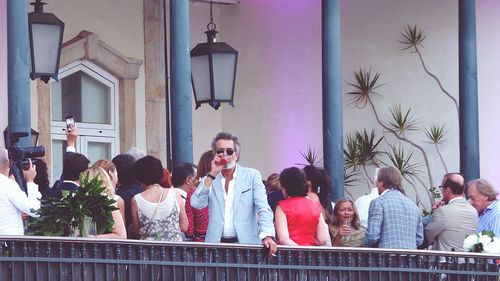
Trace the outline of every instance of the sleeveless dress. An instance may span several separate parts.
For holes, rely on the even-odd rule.
[[[169,188],[165,199],[159,203],[160,205],[154,218],[152,220],[151,218],[157,206],[158,202],[150,202],[144,199],[140,193],[134,196],[138,206],[139,226],[139,235],[141,240],[172,241],[182,241],[181,233],[179,223],[179,213],[180,208],[175,195],[175,191],[173,188]]]
[[[318,202],[313,201],[305,197],[290,197],[278,202],[278,204],[283,210],[285,214],[290,238],[299,245],[306,246],[312,246],[316,245],[315,242],[316,232],[319,221],[319,217],[321,213],[321,209]]]

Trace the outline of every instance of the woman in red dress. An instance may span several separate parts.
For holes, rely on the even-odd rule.
[[[276,209],[275,218],[275,224],[278,240],[281,245],[289,245],[318,246],[327,245],[329,238],[328,229],[324,220],[319,203],[311,200],[306,196],[308,191],[306,174],[300,168],[292,167],[282,171],[280,175],[280,182],[285,195],[285,199],[280,201]]]

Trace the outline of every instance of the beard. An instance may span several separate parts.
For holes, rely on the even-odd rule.
[[[236,165],[236,161],[232,161],[228,162],[224,167],[223,170],[231,169],[235,167]]]

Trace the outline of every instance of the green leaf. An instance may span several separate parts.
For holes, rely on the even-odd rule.
[[[447,132],[447,131],[444,124],[443,125],[435,124],[431,124],[428,129],[427,127],[425,130],[426,135],[429,139],[429,143],[436,144],[442,144],[445,140],[444,138]]]
[[[42,201],[41,207],[37,212],[40,216],[34,219],[34,222],[29,225],[33,235],[56,236],[68,236],[72,228],[76,228],[82,225],[85,217],[89,216],[95,219],[97,227],[97,233],[100,234],[112,231],[114,221],[112,215],[112,211],[117,210],[115,206],[116,201],[110,198],[105,192],[106,187],[103,184],[101,180],[96,177],[91,179],[89,177],[89,173],[87,172],[81,174],[80,180],[81,186],[74,192],[62,192],[66,193],[61,199],[49,198]]]
[[[296,163],[296,164],[305,166],[309,165],[317,167],[320,167],[321,165],[322,160],[319,155],[318,151],[310,146],[308,146],[306,152],[300,152],[301,155],[305,160],[307,164]]]
[[[418,170],[419,164],[412,163],[413,152],[407,153],[401,145],[398,147],[392,145],[390,151],[386,152],[389,158],[392,163],[400,172],[403,178],[407,179],[409,181],[414,182],[418,175],[421,171]]]
[[[354,88],[354,91],[347,92],[347,94],[352,96],[351,102],[361,109],[366,107],[371,95],[377,94],[375,90],[385,84],[377,84],[379,78],[381,74],[377,72],[372,78],[371,70],[364,70],[360,68],[359,72],[354,72],[355,82],[347,82],[348,85]]]
[[[422,46],[422,43],[426,37],[422,30],[415,25],[412,28],[409,24],[405,29],[404,33],[401,33],[403,39],[398,41],[404,45],[404,48],[400,51],[407,50],[413,48],[417,48],[418,46]]]
[[[417,124],[419,124],[415,118],[413,113],[411,113],[411,107],[404,113],[400,104],[393,106],[390,110],[392,119],[388,122],[388,127],[395,131],[399,134],[403,134],[406,131],[414,130],[418,130]]]

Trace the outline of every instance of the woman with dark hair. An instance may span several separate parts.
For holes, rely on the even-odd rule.
[[[353,200],[346,198],[342,198],[337,201],[333,212],[332,222],[330,226],[330,235],[332,239],[332,246],[358,247],[363,246],[365,229],[360,224],[360,218],[354,203]]]
[[[132,238],[136,238],[144,240],[171,241],[182,241],[181,231],[186,232],[188,225],[187,218],[180,194],[172,187],[170,179],[166,179],[166,185],[170,182],[169,187],[162,187],[160,184],[164,175],[164,170],[160,160],[152,156],[148,155],[138,160],[134,165],[136,176],[144,191],[134,196],[131,202],[131,221],[132,219],[131,232]]]
[[[125,205],[125,214],[124,218],[127,229],[128,235],[130,238],[130,233],[129,229],[131,224],[131,199],[137,194],[141,192],[140,186],[136,179],[135,174],[133,167],[136,160],[132,155],[126,154],[119,154],[113,158],[112,162],[116,166],[116,170],[118,175],[118,181],[116,187],[116,194],[120,196],[123,200]]]
[[[331,187],[330,180],[325,171],[317,167],[310,165],[303,167],[303,170],[306,175],[307,179],[308,191],[307,195],[311,200],[321,203],[322,213],[327,223],[331,221],[333,210],[330,193]]]
[[[280,175],[280,182],[286,198],[278,202],[275,213],[275,222],[277,237],[281,245],[298,245],[311,246],[315,245],[319,246],[328,244],[329,240],[327,227],[323,217],[319,203],[313,201],[306,197],[308,189],[307,190],[306,176],[303,171],[295,167],[291,167],[282,171]]]
[[[193,194],[196,188],[187,194],[186,201],[186,212],[188,219],[189,224],[186,236],[192,240],[190,241],[200,242],[204,242],[206,233],[207,232],[209,211],[208,213],[208,206],[201,209],[197,209],[192,207],[190,201]],[[209,150],[204,152],[200,158],[198,164],[197,174],[196,177],[201,180],[202,176],[203,177],[211,171],[211,162],[213,159],[213,150]]]
[[[268,203],[270,206],[274,214],[278,202],[284,198],[284,195],[281,189],[281,186],[279,180],[279,176],[281,176],[277,173],[273,173],[267,178],[266,183],[266,187],[268,190],[267,197]]]
[[[48,168],[46,162],[42,159],[37,159],[35,163],[36,173],[36,175],[33,181],[34,183],[38,185],[38,187],[39,191],[44,199],[46,198],[47,194],[50,190],[50,185],[48,172]]]

